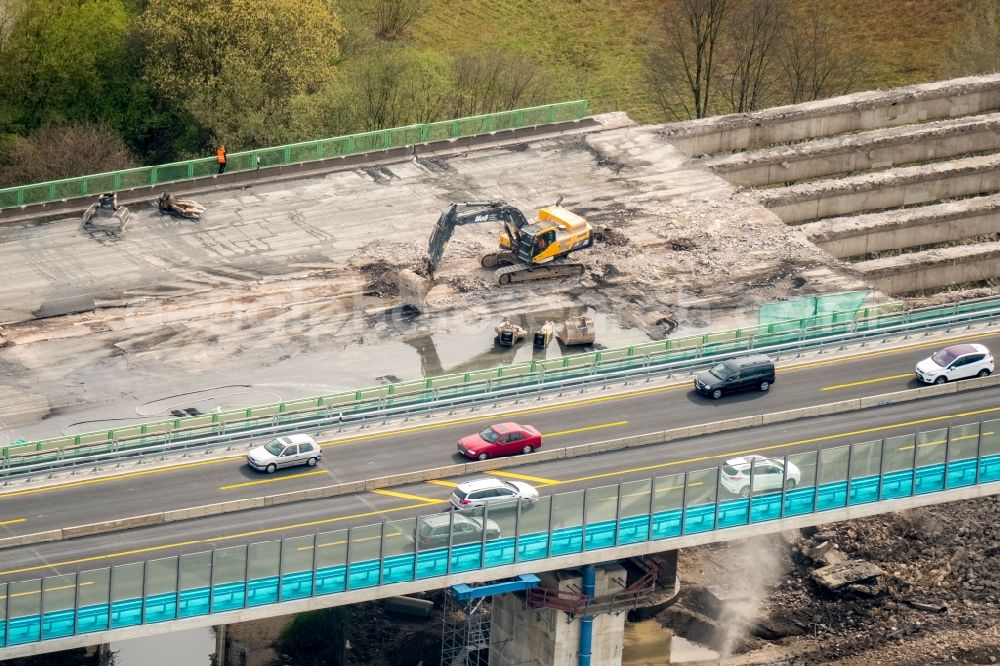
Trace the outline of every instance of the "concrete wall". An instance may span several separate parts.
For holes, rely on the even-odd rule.
[[[521,595],[509,594],[493,598],[490,663],[494,666],[522,666],[526,664],[540,664],[546,666],[577,666],[581,620],[551,608],[536,609],[529,606]],[[620,664],[624,640],[625,613],[597,615],[593,621],[592,665],[613,666]],[[597,566],[595,597],[609,596],[626,588],[626,572],[619,564]],[[551,573],[542,575],[542,586],[577,592],[582,588],[579,574],[557,576]]]
[[[854,265],[877,290],[893,294],[904,294],[1000,277],[1000,242],[940,249],[906,254],[888,258],[855,263]]]
[[[711,154],[726,150],[749,149],[812,138],[991,112],[1000,110],[1000,73],[904,87],[888,91],[870,91],[796,105],[785,106],[747,114],[736,114],[668,125],[664,129],[665,135],[681,150],[690,155]]]
[[[972,153],[1000,150],[1000,113],[985,116],[883,130],[817,141],[806,144],[756,151],[710,160],[706,163],[713,171],[735,185],[757,186],[800,181],[827,176],[943,159]]]
[[[924,166],[907,167],[835,180],[801,184],[762,192],[759,198],[763,204],[788,224],[798,224],[811,220],[863,212],[896,208],[956,197],[998,192],[1000,188],[1000,155],[989,155]]]
[[[832,218],[804,224],[802,228],[811,241],[832,255],[839,258],[863,256],[870,253],[936,244],[990,234],[1000,233],[1000,194],[942,204],[841,218]]]

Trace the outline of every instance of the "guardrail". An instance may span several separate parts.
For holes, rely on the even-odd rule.
[[[375,490],[429,481],[460,477],[475,473],[519,467],[525,465],[653,445],[723,432],[902,403],[938,396],[1000,385],[1000,374],[953,383],[847,400],[761,415],[741,417],[560,448],[548,448],[526,456],[506,457],[450,465],[258,497],[235,500],[128,517],[106,521],[0,538],[0,549],[87,536],[286,504],[367,492]]]
[[[450,585],[492,568],[510,575],[519,568],[537,571],[549,558],[565,558],[548,566],[568,565],[565,556],[585,557],[587,552],[641,545],[641,552],[622,550],[604,556],[612,558],[677,548],[680,538],[863,505],[885,503],[879,512],[900,509],[900,500],[989,484],[980,494],[1000,491],[1000,420],[992,420],[784,456],[781,475],[765,488],[752,470],[745,482],[735,483],[715,467],[551,495],[505,510],[453,511],[276,540],[244,544],[35,579],[0,583],[0,646],[15,646],[97,632],[216,614],[212,621],[219,625],[239,618],[237,612],[255,607],[329,597],[312,607],[359,601],[348,592],[393,585],[380,596],[438,586],[446,576]],[[454,521],[467,519],[488,526],[467,542],[455,536]],[[421,526],[447,520],[447,536],[439,542]],[[294,604],[273,614],[306,609]]]
[[[302,163],[491,133],[499,131],[582,119],[590,113],[585,99],[566,102],[456,119],[401,127],[229,154],[227,161],[227,173]],[[16,187],[0,189],[0,209],[57,201],[114,191],[128,190],[216,175],[218,166],[215,156],[173,163],[116,171]]]
[[[689,371],[719,360],[750,351],[778,354],[881,337],[1000,319],[1000,299],[986,299],[939,307],[900,311],[899,304],[876,305],[854,313],[832,313],[822,325],[794,328],[803,322],[815,323],[815,318],[757,327],[712,333],[490,369],[400,383],[234,411],[143,424],[4,447],[0,451],[0,478],[142,455],[158,455],[174,450],[242,440],[296,430],[313,430],[431,410],[447,409],[536,392],[557,391],[586,384]]]

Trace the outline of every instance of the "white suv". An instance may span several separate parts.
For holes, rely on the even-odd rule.
[[[801,473],[798,467],[792,463],[788,462],[788,472],[786,477],[783,460],[770,458],[758,455],[750,455],[726,460],[720,471],[720,484],[733,494],[745,498],[750,496],[751,470],[753,479],[753,491],[757,492],[795,488],[801,480]]]
[[[488,504],[491,510],[498,507],[511,508],[516,506],[518,500],[525,500],[528,507],[532,506],[537,502],[539,495],[537,490],[529,484],[519,481],[506,481],[491,476],[460,483],[451,494],[450,501],[453,507],[459,509],[478,508]]]
[[[948,346],[916,364],[915,372],[916,377],[919,381],[930,384],[942,384],[948,381],[973,377],[983,377],[992,373],[994,369],[994,359],[987,347],[980,344],[970,343]]]

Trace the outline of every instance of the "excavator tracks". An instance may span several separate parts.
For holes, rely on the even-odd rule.
[[[556,278],[577,277],[583,274],[585,269],[584,264],[574,263],[563,263],[534,266],[522,263],[516,263],[511,265],[500,268],[494,272],[498,284],[502,286],[511,284]]]

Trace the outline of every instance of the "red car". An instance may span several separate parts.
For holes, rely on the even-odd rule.
[[[458,449],[461,454],[471,459],[485,460],[491,457],[521,453],[528,454],[541,447],[541,432],[529,425],[520,425],[511,421],[490,426],[478,433],[464,437],[458,442]]]

